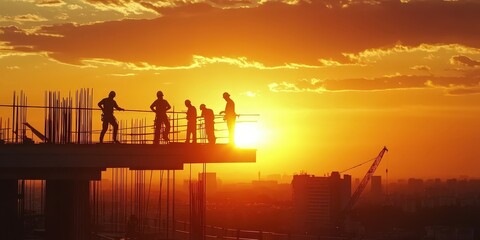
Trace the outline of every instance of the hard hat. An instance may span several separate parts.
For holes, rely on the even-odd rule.
[[[162,91],[158,91],[157,93],[157,97],[164,96],[163,92]]]

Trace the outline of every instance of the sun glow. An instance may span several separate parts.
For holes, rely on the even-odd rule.
[[[237,123],[235,127],[235,144],[237,147],[246,148],[254,148],[258,147],[259,142],[260,143],[262,135],[257,123],[247,122],[249,123]]]

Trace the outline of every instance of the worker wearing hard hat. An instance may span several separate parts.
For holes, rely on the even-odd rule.
[[[236,117],[235,108],[235,104],[233,100],[230,98],[230,94],[227,92],[223,92],[223,97],[226,102],[225,110],[220,112],[220,114],[225,114],[224,119],[225,120],[226,120],[229,133],[229,143],[234,144],[234,136]]]
[[[156,113],[155,123],[154,138],[153,143],[155,144],[159,144],[160,136],[160,132],[162,125],[163,124],[165,128],[164,129],[162,136],[163,140],[168,142],[169,141],[170,125],[169,120],[167,115],[167,111],[171,108],[170,104],[164,98],[163,100],[164,95],[162,91],[158,91],[157,94],[157,99],[151,104],[150,109],[154,112]]]
[[[200,107],[201,112],[202,110],[201,117],[205,118],[204,119],[205,123],[205,132],[207,137],[208,143],[213,144],[217,143],[216,142],[216,140],[214,130],[214,113],[212,109],[206,108],[206,106],[205,104],[201,104]]]
[[[120,143],[117,139],[118,124],[113,114],[115,108],[116,109],[122,111],[124,111],[124,109],[118,106],[115,100],[114,99],[116,95],[117,94],[113,91],[112,90],[109,94],[108,98],[105,98],[101,100],[98,104],[102,111],[102,130],[100,136],[100,140],[99,138],[100,143],[103,143],[104,136],[108,128],[108,124],[111,124],[113,128],[113,142],[116,143]]]
[[[190,143],[190,139],[191,139],[193,144],[197,142],[196,127],[197,109],[191,104],[191,101],[187,99],[186,101],[185,99],[185,105],[187,108],[187,128],[186,143]]]

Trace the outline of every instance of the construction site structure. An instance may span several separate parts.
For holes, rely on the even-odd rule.
[[[384,155],[388,150],[385,146],[377,156],[369,169],[358,186],[347,204],[343,210],[344,214],[348,214],[357,202],[371,178],[375,172],[381,161]]]
[[[292,182],[293,204],[293,228],[296,233],[303,233],[307,235],[322,236],[343,236],[344,224],[346,219],[359,199],[366,186],[380,163],[387,149],[385,146],[377,157],[340,172],[335,171],[326,176],[317,176],[305,174],[294,175]],[[352,179],[351,175],[344,174],[342,178],[341,173],[363,165],[372,161],[373,162],[361,182],[352,195]]]
[[[378,166],[379,166],[384,155],[388,150],[385,146],[379,153],[373,160],[372,164],[361,181],[343,209],[340,213],[338,217],[337,223],[337,227],[339,231],[343,231],[345,221],[348,216],[359,199],[376,170]],[[355,168],[362,165],[367,162],[363,163],[348,169],[342,172]]]
[[[99,115],[99,109],[93,108],[93,90],[82,89],[63,98],[58,92],[45,92],[45,105],[29,105],[25,93],[14,94],[13,103],[0,106],[10,110],[12,118],[0,118],[0,193],[0,239],[25,239],[38,237],[42,239],[57,240],[118,239],[122,238],[139,239],[150,235],[164,239],[173,239],[180,207],[176,206],[175,171],[188,167],[191,172],[195,165],[201,165],[201,172],[206,173],[206,163],[235,163],[256,161],[256,150],[238,148],[233,144],[207,144],[202,119],[198,123],[199,140],[197,144],[184,143],[186,125],[185,112],[168,112],[172,128],[170,142],[161,142],[157,145],[152,144],[153,124],[148,124],[147,117],[132,120],[120,119],[118,137],[122,144],[95,144],[94,136],[98,136],[100,130],[94,130],[93,117]],[[205,237],[205,181],[192,180],[190,172],[190,201],[187,212],[190,216],[190,239],[199,240]],[[44,115],[43,132],[38,121],[33,124],[30,119],[32,109]],[[226,125],[219,120],[215,131],[226,132]],[[103,232],[116,233],[116,237],[100,237]],[[130,110],[139,114],[152,114],[152,111]],[[38,220],[43,229],[33,229],[26,226],[36,226]],[[246,114],[243,119],[258,116]],[[159,179],[153,184],[152,179]]]

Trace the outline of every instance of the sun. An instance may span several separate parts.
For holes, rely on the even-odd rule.
[[[237,123],[235,127],[235,144],[237,147],[244,148],[256,148],[258,145],[261,139],[261,134],[257,123],[248,122],[246,123]]]

